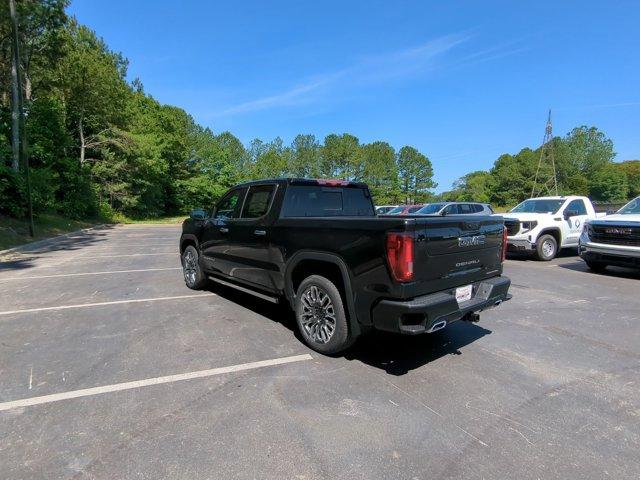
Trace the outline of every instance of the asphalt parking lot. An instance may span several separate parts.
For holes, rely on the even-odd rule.
[[[0,269],[0,479],[236,479],[443,479],[447,478],[524,479],[640,479],[640,275],[617,268],[604,275],[591,274],[576,256],[564,256],[546,264],[516,258],[507,261],[505,272],[512,280],[513,300],[483,314],[480,324],[458,323],[426,337],[373,335],[360,341],[346,356],[326,358],[306,348],[295,335],[292,315],[285,309],[230,290],[190,291],[183,284],[177,250],[179,226],[117,226],[73,236],[37,250],[3,259]]]

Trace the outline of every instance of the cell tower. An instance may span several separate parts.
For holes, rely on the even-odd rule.
[[[558,195],[558,190],[553,146],[552,141],[552,131],[551,110],[549,110],[548,118],[545,130],[545,133],[542,144],[540,157],[532,189],[531,197],[538,195]]]

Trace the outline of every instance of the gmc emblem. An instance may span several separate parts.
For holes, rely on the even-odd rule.
[[[479,236],[461,237],[458,238],[458,243],[459,247],[464,247],[477,246],[484,245],[486,240],[486,235],[477,235]]]
[[[630,228],[606,228],[605,233],[609,234],[630,235],[632,234],[632,229]]]

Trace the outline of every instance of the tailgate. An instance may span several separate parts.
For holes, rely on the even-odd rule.
[[[415,238],[414,279],[417,283],[415,294],[421,294],[467,284],[493,276],[499,275],[502,271],[501,254],[503,231],[503,217],[484,216],[470,217],[450,215],[450,216],[415,219]]]

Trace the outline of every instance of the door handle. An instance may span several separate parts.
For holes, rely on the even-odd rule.
[[[254,230],[254,235],[260,236],[264,236],[266,235],[266,231],[264,230]]]
[[[222,227],[218,230],[222,233],[228,233],[229,231],[229,229],[225,227]]]

